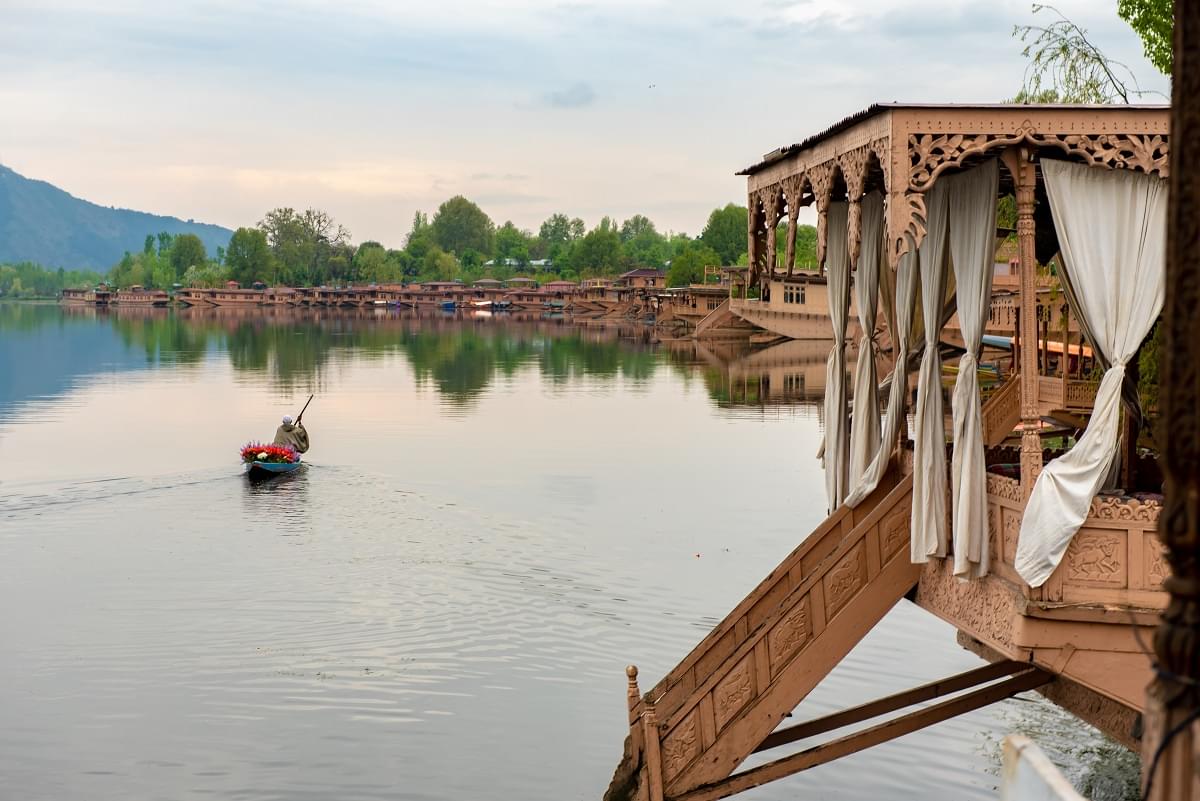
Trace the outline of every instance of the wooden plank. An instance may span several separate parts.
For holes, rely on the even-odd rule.
[[[1029,663],[1004,660],[959,674],[932,682],[858,706],[774,732],[770,735],[755,749],[756,753],[860,722],[919,703],[960,691],[1029,669]]]
[[[715,801],[863,750],[985,706],[1023,691],[1034,689],[1052,680],[1053,676],[1038,669],[1031,669],[997,683],[835,740],[765,764],[680,795],[670,797],[670,801]]]

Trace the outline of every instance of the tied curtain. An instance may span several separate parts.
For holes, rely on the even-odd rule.
[[[916,254],[911,250],[900,257],[895,279],[894,312],[889,321],[894,359],[894,365],[890,380],[888,403],[882,428],[881,443],[861,479],[844,502],[851,507],[856,506],[875,490],[887,469],[898,436],[900,423],[904,413],[908,381],[907,365],[909,354],[916,343],[912,341],[913,319],[916,303],[917,271]]]
[[[1119,448],[1121,391],[1127,364],[1159,315],[1164,297],[1167,191],[1164,179],[1123,169],[1103,170],[1062,161],[1042,160],[1041,165],[1066,272],[1078,306],[1076,311],[1094,337],[1092,343],[1109,365],[1098,388],[1093,414],[1083,435],[1071,450],[1046,466],[1037,479],[1023,517],[1015,561],[1016,570],[1031,587],[1041,586],[1055,570],[1115,461]]]
[[[860,254],[856,268],[855,287],[861,335],[858,351],[854,383],[852,425],[849,449],[848,487],[856,487],[861,481],[870,461],[880,446],[879,403],[876,364],[878,348],[875,340],[876,310],[878,305],[884,205],[881,193],[872,192],[861,201],[862,214]]]
[[[826,391],[824,401],[825,436],[822,457],[824,466],[829,512],[833,511],[841,505],[848,491],[848,459],[849,451],[846,367],[846,335],[849,307],[849,260],[847,236],[848,222],[848,204],[844,202],[832,202],[827,213],[827,231],[826,268],[830,313],[833,330],[834,344],[827,360]]]
[[[957,293],[957,309],[966,353],[960,359],[952,399],[953,454],[951,463],[952,527],[954,574],[965,579],[987,575],[989,564],[986,469],[983,439],[980,390],[977,379],[978,362],[989,308],[994,268],[996,204],[999,175],[998,161],[992,160],[972,170],[944,178],[949,209],[949,249]]]
[[[946,526],[946,476],[945,439],[941,379],[941,362],[938,346],[941,327],[947,278],[948,198],[946,180],[936,182],[926,194],[927,231],[918,251],[925,347],[919,370],[914,432],[913,506],[911,520],[911,562],[926,563],[930,556],[944,557],[948,549]]]

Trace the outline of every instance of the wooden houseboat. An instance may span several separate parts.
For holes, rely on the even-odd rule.
[[[743,172],[748,182],[750,282],[778,304],[775,228],[786,220],[791,253],[802,206],[815,206],[823,282],[804,280],[805,293],[820,285],[831,340],[824,397],[824,458],[829,516],[675,667],[643,694],[635,666],[627,670],[628,739],[605,800],[713,801],[822,764],[1032,689],[1130,748],[1138,748],[1153,666],[1145,650],[1169,598],[1162,584],[1170,571],[1156,529],[1162,507],[1161,474],[1134,446],[1140,410],[1122,391],[1122,376],[1162,308],[1169,109],[1161,106],[915,105],[875,105],[795,145],[774,150]],[[1020,347],[1010,373],[984,397],[976,377],[991,296],[997,197],[1016,196],[1020,304],[1036,307],[1038,264],[1058,260],[1072,288],[1071,309],[1111,368],[1084,401],[1076,392],[1077,428],[1052,449],[1042,439],[1072,392],[1070,369],[1039,359],[1040,348]],[[800,702],[896,604],[907,598],[957,629],[960,644],[982,658],[978,669],[811,721],[787,720]],[[868,333],[878,326],[894,333],[894,369],[885,398],[878,396],[877,340],[862,336],[858,371],[846,354],[851,313]],[[950,408],[943,410],[940,334],[956,306],[965,347]],[[1022,314],[1018,324],[1021,343],[1039,342],[1037,314]],[[913,437],[907,436],[907,402],[916,381]],[[869,720],[874,724],[839,736],[829,734]],[[1107,476],[1118,477],[1114,488],[1100,492]]]
[[[139,285],[134,285],[126,289],[118,290],[113,297],[111,302],[118,305],[126,306],[166,307],[170,300],[168,293],[162,290],[147,290]]]
[[[60,302],[66,304],[96,306],[106,306],[112,301],[112,292],[107,286],[103,284],[93,288],[83,289],[63,289],[60,298]]]

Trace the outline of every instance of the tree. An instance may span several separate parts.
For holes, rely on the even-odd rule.
[[[237,229],[231,237],[225,259],[231,279],[246,287],[256,281],[269,282],[275,275],[274,257],[268,243],[266,234],[260,229],[242,227]]]
[[[815,226],[804,224],[797,224],[794,259],[794,267],[813,269],[816,267],[816,248],[817,234]],[[777,267],[786,268],[786,248],[788,224],[785,220],[777,227],[776,236]]]
[[[1087,37],[1087,32],[1051,6],[1033,4],[1033,14],[1048,10],[1058,16],[1045,26],[1031,25],[1014,26],[1013,35],[1026,45],[1021,53],[1029,59],[1021,90],[1015,99],[1018,103],[1051,100],[1055,102],[1104,104],[1117,102],[1128,103],[1149,93],[1141,89],[1129,68],[1125,64],[1108,58]]]
[[[609,218],[605,217],[598,226],[574,243],[570,251],[569,266],[580,273],[586,271],[604,274],[615,273],[621,265],[621,243],[619,235]]]
[[[474,203],[460,195],[443,202],[434,216],[430,225],[433,240],[442,250],[460,255],[471,249],[485,255],[493,254],[494,248],[495,226],[489,217]]]
[[[685,286],[704,282],[704,267],[709,266],[720,266],[721,261],[720,257],[712,248],[702,244],[692,244],[672,260],[667,277],[667,285],[673,287]]]
[[[627,243],[641,235],[648,232],[656,234],[657,231],[653,222],[643,215],[638,214],[626,220],[622,225],[620,232],[621,239],[623,243]]]
[[[505,264],[507,260],[511,260],[521,267],[526,267],[530,259],[530,252],[532,236],[528,233],[517,228],[511,221],[507,221],[504,225],[497,229],[495,237],[495,249],[494,253],[497,264]]]
[[[710,215],[706,225],[699,238],[706,245],[718,254],[721,265],[732,265],[741,253],[747,251],[748,208],[730,203],[724,207],[713,211]]]
[[[1163,75],[1171,75],[1173,68],[1173,0],[1118,0],[1118,15],[1132,27],[1142,40],[1146,57]]]
[[[205,246],[198,236],[186,233],[175,237],[170,248],[170,263],[174,269],[176,278],[181,278],[189,266],[202,266],[208,262]]]

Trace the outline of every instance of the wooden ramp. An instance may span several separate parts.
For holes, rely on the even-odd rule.
[[[717,798],[739,790],[720,786],[748,756],[763,744],[779,724],[901,598],[917,584],[921,569],[909,561],[909,525],[911,510],[911,477],[900,478],[894,469],[856,510],[843,507],[831,515],[762,582],[674,669],[644,697],[638,698],[635,668],[630,669],[629,715],[631,730],[624,757],[605,796],[606,801],[692,797],[704,787],[703,797]]]

